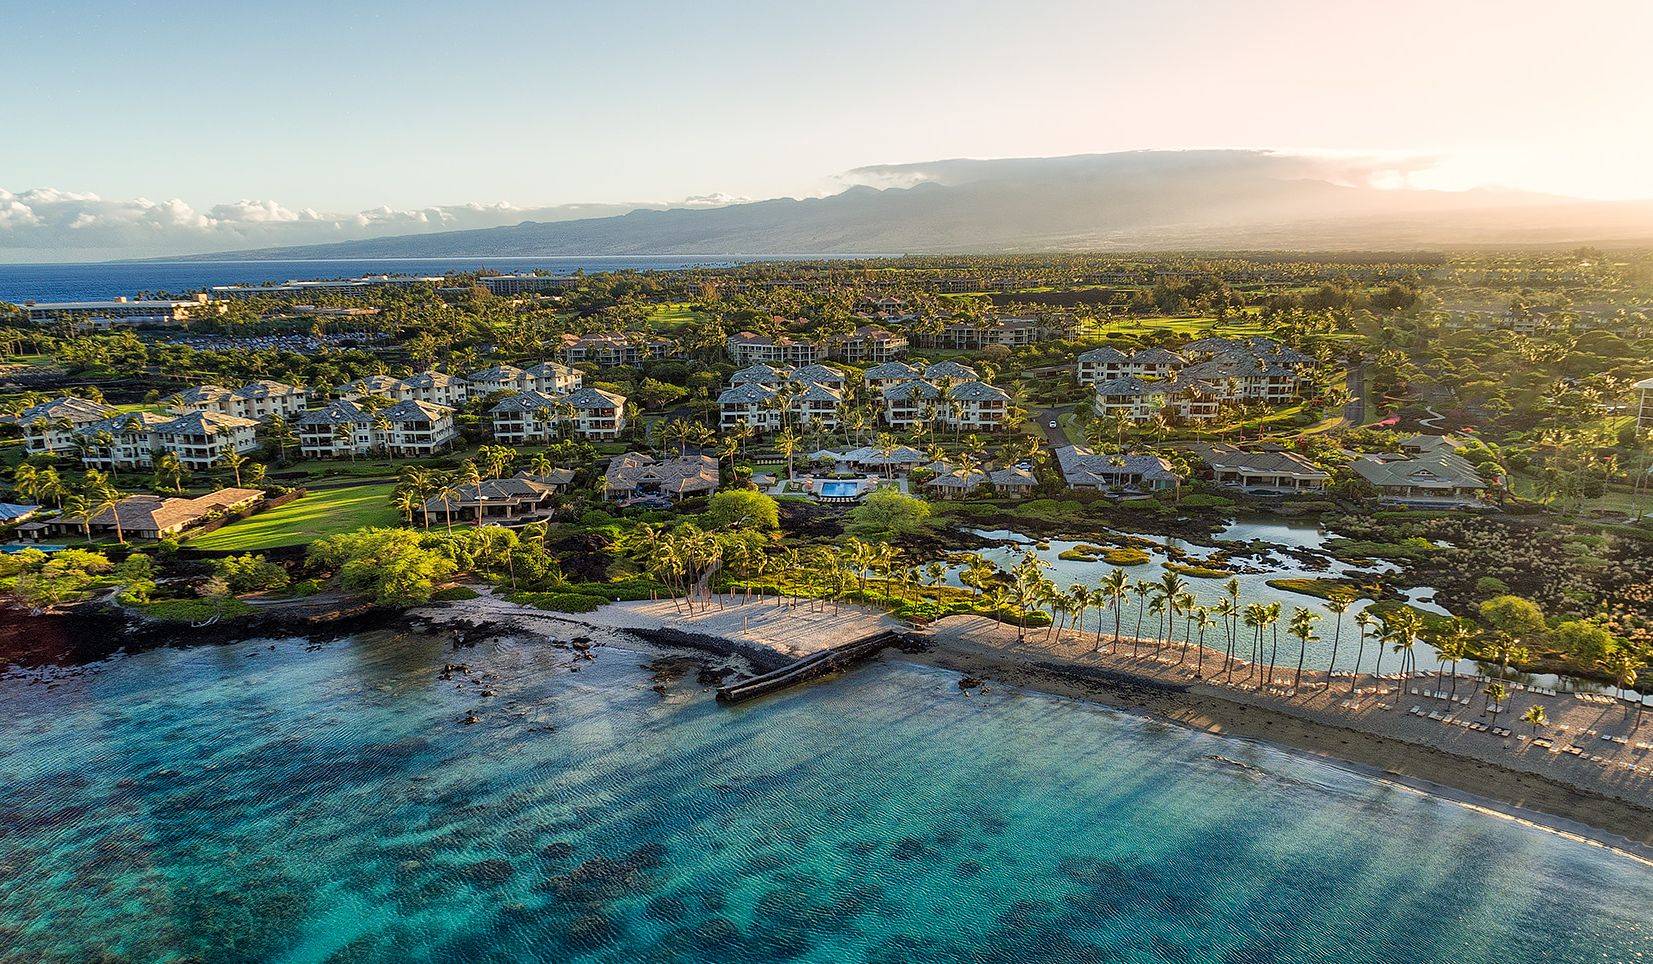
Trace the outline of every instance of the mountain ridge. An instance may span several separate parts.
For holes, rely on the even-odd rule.
[[[1374,187],[1359,181],[1374,170],[1351,161],[1252,151],[1137,151],[1053,158],[963,159],[858,168],[845,176],[886,182],[887,187],[855,182],[837,194],[806,198],[773,198],[710,208],[639,209],[607,217],[552,221],[201,255],[188,258],[383,258],[665,255],[752,256],[936,254],[1195,249],[1388,249],[1624,243],[1653,240],[1653,202],[1590,201],[1504,189],[1445,191]]]

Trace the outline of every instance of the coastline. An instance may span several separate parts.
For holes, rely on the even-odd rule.
[[[1015,642],[1015,630],[983,619],[995,629],[972,624],[908,636],[915,643],[885,657],[937,668],[1003,685],[1102,705],[1192,729],[1305,754],[1411,792],[1421,792],[1598,845],[1653,863],[1653,795],[1642,789],[1600,787],[1409,739],[1360,725],[1360,720],[1328,719],[1301,706],[1192,680],[1167,681],[1122,667],[1087,665],[1053,649],[1064,644],[1063,638],[1012,652],[1005,645]],[[659,604],[622,602],[588,614],[548,613],[485,597],[418,612],[434,623],[478,627],[478,621],[504,620],[523,630],[561,625],[632,636],[645,643],[734,658],[760,671],[774,666],[774,658],[751,660],[754,644],[675,618]],[[1404,712],[1381,710],[1380,722],[1409,719]],[[1088,632],[1079,647],[1088,650]],[[796,653],[779,654],[783,663]],[[1082,634],[1064,633],[1070,642]]]
[[[1065,633],[1038,645],[1016,644],[1015,629],[982,619],[988,625],[942,626],[904,636],[911,642],[885,658],[941,669],[1011,687],[1093,703],[1183,727],[1303,754],[1411,792],[1420,792],[1598,845],[1653,863],[1653,796],[1647,788],[1603,787],[1381,732],[1352,719],[1328,719],[1299,704],[1190,679],[1166,680],[1115,660],[1088,659],[1090,634]],[[176,624],[145,623],[117,611],[80,612],[40,632],[41,618],[20,615],[57,658],[33,663],[11,659],[7,670],[79,665],[160,646],[217,645],[260,637],[298,635],[332,638],[372,629],[417,632],[438,629],[453,634],[456,647],[486,637],[519,633],[604,640],[624,647],[696,654],[713,678],[765,672],[793,661],[801,651],[846,641],[816,627],[806,629],[798,647],[717,629],[729,621],[687,619],[664,603],[618,603],[585,615],[547,612],[484,595],[474,600],[440,603],[402,612],[369,609],[340,612],[270,612],[183,634]],[[729,602],[706,614],[713,617],[762,604]],[[1384,710],[1378,720],[1406,719],[1406,713]],[[869,614],[868,628],[882,625],[882,614]],[[780,621],[788,619],[786,607],[775,607]]]

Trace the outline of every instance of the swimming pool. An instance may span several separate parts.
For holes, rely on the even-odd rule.
[[[818,495],[823,498],[835,499],[854,498],[859,496],[861,492],[861,483],[857,481],[822,481],[820,485]]]

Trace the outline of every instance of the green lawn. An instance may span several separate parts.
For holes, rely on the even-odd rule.
[[[209,550],[253,550],[305,544],[320,538],[369,526],[396,526],[403,521],[389,503],[394,483],[373,483],[336,489],[315,491],[278,508],[260,513],[189,541],[190,547]]]
[[[656,304],[646,320],[646,324],[657,330],[671,330],[693,321],[702,320],[705,316],[700,312],[693,310],[690,303],[682,302]]]

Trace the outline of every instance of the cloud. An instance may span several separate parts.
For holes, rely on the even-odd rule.
[[[620,215],[639,208],[716,207],[745,200],[722,194],[708,194],[670,203],[576,204],[548,207],[522,207],[505,202],[479,202],[409,209],[384,206],[348,213],[327,213],[308,208],[292,208],[272,199],[245,199],[215,204],[201,211],[178,197],[158,202],[143,197],[121,200],[50,188],[38,188],[14,193],[0,187],[0,260],[33,261],[135,258],[238,250],[513,225],[526,221],[552,221]]]

